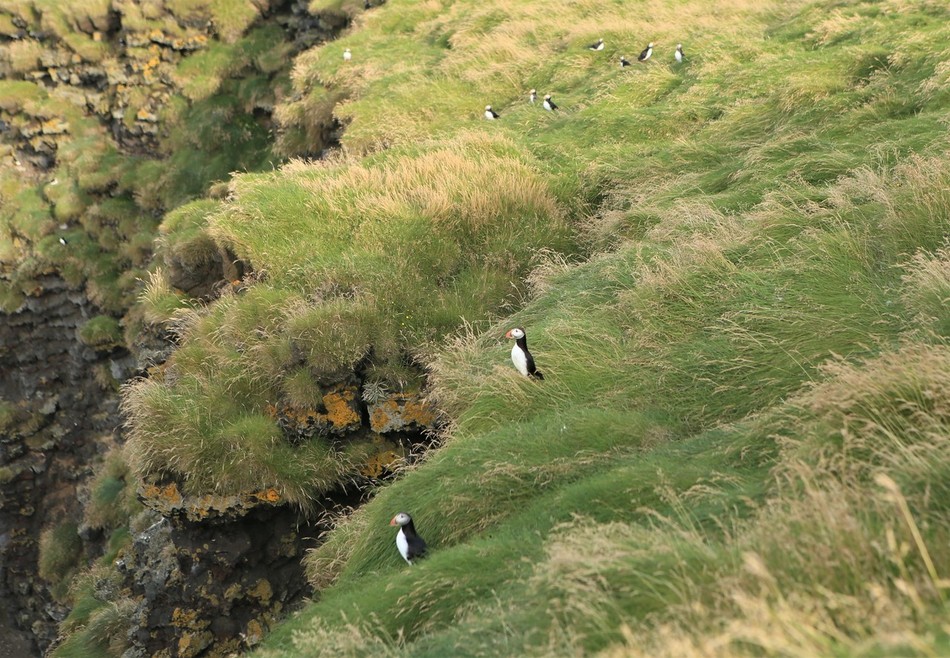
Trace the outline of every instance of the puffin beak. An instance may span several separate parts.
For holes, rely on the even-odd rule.
[[[511,337],[511,331],[509,330],[510,331],[506,332],[505,337],[510,339]]]
[[[390,522],[390,526],[394,526],[398,524],[396,524],[396,519],[397,518],[393,517]]]

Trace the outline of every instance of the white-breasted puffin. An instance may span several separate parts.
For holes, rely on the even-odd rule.
[[[621,68],[624,68],[631,65],[631,63],[624,57],[626,56],[621,56],[620,59],[620,64]]]
[[[390,523],[391,526],[399,526],[395,541],[398,551],[408,564],[412,565],[414,559],[423,557],[427,550],[426,542],[416,532],[413,521],[409,514],[404,512],[400,512],[393,517]]]
[[[558,110],[558,107],[553,101],[550,94],[544,96],[543,107],[545,110],[552,111]]]
[[[491,105],[486,105],[484,114],[486,119],[491,120],[499,119],[500,115],[493,111]]]
[[[529,95],[529,101],[531,104],[535,104],[537,99],[537,94],[536,89],[531,89]]]
[[[588,46],[588,49],[592,51],[602,51],[604,48],[604,40],[605,39],[601,38],[597,40],[599,41],[593,43]]]
[[[344,61],[350,61],[352,58],[352,54],[350,48],[346,48],[343,53],[343,57]]]
[[[683,61],[684,55],[681,43],[677,45],[674,55],[675,59],[677,63],[681,63]]]
[[[59,237],[59,243],[63,246],[67,246],[68,244],[67,240],[63,237]]]
[[[527,347],[526,334],[524,329],[519,326],[510,330],[506,334],[506,338],[514,338],[516,342],[511,352],[511,359],[516,368],[522,375],[540,380],[544,379],[542,372],[537,369],[533,358]]]
[[[638,61],[642,62],[647,60],[651,57],[654,45],[651,41],[646,48],[642,51],[638,57]]]

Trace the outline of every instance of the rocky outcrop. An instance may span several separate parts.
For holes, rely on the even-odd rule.
[[[183,516],[165,517],[137,537],[117,563],[135,607],[130,622],[128,658],[151,656],[157,658],[220,658],[255,645],[288,608],[310,592],[300,563],[304,552],[313,545],[320,528],[309,524],[288,506],[272,504],[264,498],[255,504],[247,498],[229,510],[226,499],[213,502],[214,512],[199,513],[200,506],[189,506],[202,521],[195,523]]]
[[[320,535],[328,526],[329,514],[358,504],[365,485],[375,481],[408,456],[412,445],[421,442],[435,423],[434,409],[417,393],[384,394],[371,403],[365,401],[361,385],[343,383],[326,387],[319,408],[303,409],[285,405],[270,408],[288,441],[332,440],[338,441],[371,439],[366,459],[352,476],[353,486],[324,495],[306,515],[287,503],[277,489],[221,494],[187,495],[176,481],[142,482],[138,494],[144,505],[160,515],[161,520],[135,538],[133,546],[122,555],[118,563],[124,580],[125,595],[134,605],[127,658],[221,658],[254,646],[280,617],[311,592],[300,560],[307,549],[316,545]]]
[[[21,14],[0,14],[0,78],[27,80],[55,93],[56,98],[87,115],[97,116],[110,130],[117,143],[129,152],[158,154],[162,112],[174,98],[182,95],[182,83],[175,70],[182,59],[211,45],[218,38],[236,35],[220,35],[213,12],[191,9],[184,13],[170,4],[132,0],[114,0],[90,15],[73,16],[51,9],[34,13],[25,3]],[[60,142],[72,138],[69,116],[51,111],[51,104],[13,104],[0,98],[0,128],[5,142],[15,144],[20,160],[45,170],[53,165]],[[305,0],[258,0],[254,3],[260,20],[272,20],[283,27],[293,53],[330,38],[348,25],[348,16],[334,10],[311,15]],[[260,107],[268,114],[274,108]]]
[[[28,632],[37,648],[45,647],[56,635],[56,626],[66,611],[52,600],[47,585],[37,575],[38,536],[41,530],[64,518],[80,516],[77,487],[90,474],[98,453],[116,441],[120,423],[115,383],[128,376],[133,361],[122,348],[99,352],[85,345],[78,337],[79,328],[98,313],[82,293],[53,275],[41,279],[42,289],[16,313],[4,315],[0,324],[0,397],[6,410],[0,432],[0,598],[4,603],[0,625]]]

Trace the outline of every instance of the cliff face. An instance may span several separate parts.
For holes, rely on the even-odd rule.
[[[106,317],[115,326],[136,294],[136,281],[148,261],[155,216],[167,209],[120,176],[116,162],[166,158],[177,148],[162,113],[176,105],[178,118],[192,104],[212,97],[222,77],[202,92],[179,66],[188,58],[237,41],[250,26],[270,26],[286,43],[282,59],[262,67],[270,77],[287,68],[294,52],[333,36],[348,23],[343,13],[309,14],[305,0],[255,0],[241,17],[222,12],[214,1],[185,3],[115,0],[84,5],[82,9],[0,1],[0,85],[0,153],[0,167],[17,188],[5,184],[0,196],[25,190],[36,199],[30,224],[13,216],[8,235],[0,231],[0,284],[12,280],[21,290],[0,316],[0,602],[0,656],[43,652],[49,647],[68,611],[37,572],[41,532],[64,520],[81,520],[84,486],[108,449],[123,442],[117,388],[141,367],[162,362],[172,346],[162,334],[131,336],[137,355],[129,354],[120,335],[97,343],[79,335],[90,319]],[[158,655],[174,639],[175,655],[224,655],[212,645],[233,649],[253,642],[233,639],[237,631],[250,638],[303,589],[298,558],[312,533],[297,533],[299,521],[287,507],[243,509],[209,527],[186,520],[161,522],[135,541],[124,564],[122,596],[135,601],[134,620],[143,625],[130,634],[131,646],[142,655]],[[272,90],[245,103],[246,120],[266,132],[271,130]],[[83,563],[103,555],[106,537],[79,524]],[[57,232],[82,254],[55,259]],[[232,264],[199,275],[209,290]],[[135,219],[125,208],[148,219],[140,238],[130,238]],[[125,286],[121,295],[103,293],[106,274]],[[220,612],[210,617],[181,612],[201,605]],[[102,209],[121,199],[127,206],[107,218]],[[109,264],[95,268],[76,263],[90,256]],[[212,583],[239,583],[237,590],[217,591]],[[71,176],[58,167],[68,159]],[[176,566],[159,567],[173,555]],[[242,571],[228,581],[222,573]],[[227,171],[244,164],[224,163]],[[187,562],[204,565],[197,573]]]
[[[43,290],[15,313],[4,315],[0,324],[0,396],[12,410],[0,433],[0,597],[5,602],[1,623],[30,633],[37,646],[44,647],[56,636],[56,626],[67,611],[54,602],[45,583],[37,576],[37,544],[40,531],[54,520],[81,516],[76,486],[90,476],[98,455],[119,439],[118,396],[112,382],[128,377],[133,360],[122,347],[100,352],[86,346],[78,337],[78,328],[97,312],[83,294],[53,275],[45,277]]]

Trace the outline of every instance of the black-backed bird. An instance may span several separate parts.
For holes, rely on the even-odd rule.
[[[413,521],[409,514],[404,512],[400,512],[393,517],[390,523],[391,526],[398,526],[399,530],[396,535],[395,543],[400,554],[407,563],[412,565],[414,559],[423,557],[427,550],[426,542],[418,534],[415,529]]]
[[[605,45],[603,40],[605,39],[601,38],[595,42],[589,45],[588,49],[592,51],[602,51]]]
[[[491,105],[486,105],[484,114],[486,119],[491,120],[497,119],[501,116],[494,111],[493,112]]]
[[[531,104],[535,104],[536,102],[537,97],[537,93],[535,89],[531,89],[529,95],[529,101]]]
[[[550,94],[544,96],[543,107],[545,110],[552,111],[558,110],[558,107],[553,101]]]
[[[343,57],[344,61],[350,61],[352,58],[352,54],[350,49],[346,48],[343,53]]]
[[[62,237],[59,238],[59,243],[64,246],[68,246],[66,245],[68,244],[66,239]]]
[[[522,375],[540,380],[544,379],[542,372],[537,369],[533,357],[528,349],[525,330],[519,326],[510,330],[506,334],[506,338],[514,338],[516,342],[511,351],[511,358],[513,363],[516,368]]]
[[[646,48],[642,51],[638,57],[638,61],[642,62],[647,60],[651,57],[653,49],[653,42],[650,42]]]
[[[625,57],[626,56],[621,56],[620,59],[620,64],[621,68],[625,68],[631,64]]]
[[[684,60],[684,55],[681,43],[677,45],[674,55],[676,62],[680,63]]]

